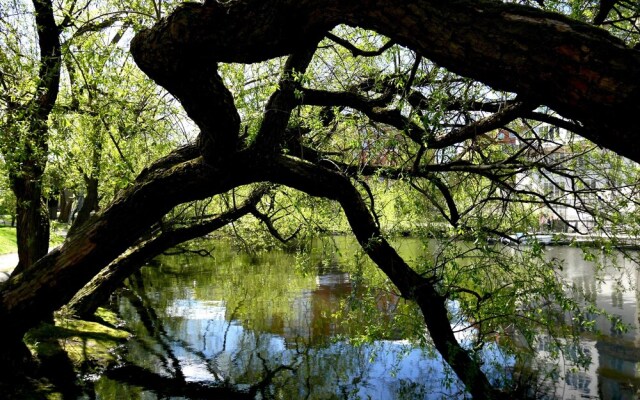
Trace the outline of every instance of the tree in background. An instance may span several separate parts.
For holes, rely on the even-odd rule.
[[[11,187],[16,197],[17,235],[19,263],[15,271],[21,271],[30,267],[36,261],[47,253],[49,241],[49,222],[47,210],[42,201],[42,178],[46,165],[48,150],[48,119],[58,98],[61,70],[62,47],[60,41],[60,28],[54,19],[52,2],[48,1],[34,1],[35,25],[26,27],[35,31],[37,40],[33,42],[26,41],[21,36],[22,31],[17,27],[20,23],[20,15],[26,12],[23,2],[16,3],[13,9],[10,4],[3,6],[2,14],[3,26],[2,70],[0,77],[3,88],[2,138],[1,139],[2,151],[10,179]],[[38,66],[36,71],[32,65]]]
[[[133,89],[139,83],[149,86],[132,64],[121,42],[123,36],[143,17],[148,20],[159,18],[160,9],[124,9],[114,2],[99,3],[72,1],[60,4],[58,9],[49,1],[35,1],[31,4],[18,1],[5,4],[0,11],[3,24],[2,57],[2,121],[3,125],[2,150],[12,189],[16,196],[19,263],[16,274],[31,265],[48,251],[49,235],[49,213],[45,205],[60,194],[72,194],[67,187],[47,187],[43,179],[52,154],[59,173],[47,182],[63,185],[62,178],[78,189],[84,202],[82,208],[77,201],[78,224],[83,223],[98,206],[98,181],[102,164],[120,169],[119,177],[120,187],[130,180],[156,153],[166,151],[169,142],[157,135],[166,135],[166,125],[176,126],[175,115],[167,106],[166,97],[150,88]],[[131,138],[150,119],[160,122],[145,132],[147,142],[143,150],[137,142],[137,151],[142,157],[126,153],[133,148],[134,143],[122,144],[122,137]],[[114,86],[115,75],[132,90],[126,96]],[[61,216],[69,218],[74,211],[64,195]],[[106,164],[102,158],[103,140],[111,139],[105,151],[112,162]],[[119,107],[138,116],[127,118],[113,110]],[[110,126],[107,115],[120,115],[118,125]],[[111,157],[112,151],[117,151],[118,158]],[[71,171],[67,165],[75,165]],[[85,149],[78,148],[83,142]]]

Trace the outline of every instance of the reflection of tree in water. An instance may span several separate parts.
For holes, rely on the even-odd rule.
[[[568,371],[565,377],[566,384],[577,390],[579,390],[587,394],[590,394],[590,389],[591,379],[587,373],[580,371]]]
[[[599,365],[598,386],[599,394],[602,399],[635,399],[640,398],[640,380],[638,377],[638,365],[640,361],[640,349],[637,347],[631,347],[625,341],[615,338],[611,340],[607,337],[597,342],[595,346],[599,355]]]
[[[273,299],[276,303],[275,315],[281,315],[281,333],[256,328],[271,328],[278,323],[274,315],[261,315],[260,323],[246,324],[256,310],[246,310],[260,301],[249,286],[239,285],[240,280],[226,279],[230,271],[208,271],[208,281],[194,269],[177,275],[171,271],[163,277],[164,267],[142,270],[143,283],[140,276],[130,280],[129,290],[121,296],[120,310],[138,336],[129,343],[129,357],[136,365],[110,372],[110,378],[166,395],[196,398],[214,394],[204,390],[213,384],[217,391],[224,389],[234,393],[261,392],[263,398],[355,398],[384,389],[388,393],[385,398],[401,398],[415,386],[424,387],[414,393],[429,392],[421,382],[429,385],[428,372],[419,380],[392,377],[392,373],[403,357],[397,349],[388,350],[371,343],[358,346],[331,338],[338,328],[331,320],[329,310],[339,306],[351,289],[348,275],[334,271],[312,279],[316,288],[299,290],[294,297],[305,304],[290,303],[291,307],[306,306],[282,316],[280,305],[281,300]],[[194,366],[204,373],[192,376]],[[285,275],[276,275],[272,279],[284,279]],[[263,303],[260,310],[269,310]],[[164,386],[172,386],[170,393]],[[254,279],[245,275],[245,280]],[[203,382],[189,382],[195,379]]]
[[[231,379],[231,357],[226,350],[227,337],[231,323],[225,329],[222,349],[210,357],[187,342],[168,333],[161,318],[159,318],[146,293],[143,281],[139,274],[130,279],[130,290],[122,292],[138,316],[146,335],[139,330],[139,336],[135,341],[142,349],[145,355],[152,354],[161,362],[162,370],[158,373],[133,364],[128,364],[114,369],[108,372],[109,378],[147,389],[163,395],[176,396],[185,396],[191,398],[204,398],[224,396],[224,398],[235,399],[255,398],[256,393],[263,392],[280,372],[286,370],[295,371],[291,365],[279,365],[272,368],[258,352],[257,357],[261,360],[263,369],[261,378],[248,388],[233,387]],[[200,361],[200,362],[214,378],[216,385],[187,381],[179,358],[176,354],[176,348],[183,350]],[[204,331],[203,340],[208,332]]]
[[[345,264],[332,260],[327,264],[313,264],[310,271],[297,275],[291,271],[292,255],[259,255],[250,263],[239,257],[228,261],[214,253],[215,263],[203,257],[200,263],[192,258],[176,257],[161,260],[157,267],[143,269],[144,285],[133,280],[132,292],[149,308],[153,308],[151,317],[140,316],[137,310],[131,319],[141,333],[132,352],[141,359],[148,359],[152,353],[157,365],[174,378],[174,364],[179,367],[192,392],[200,383],[188,382],[194,379],[221,384],[225,383],[233,389],[250,387],[263,393],[263,398],[365,398],[373,392],[373,398],[407,398],[424,397],[421,393],[440,393],[445,397],[456,397],[439,386],[442,371],[427,372],[432,365],[421,364],[425,371],[407,377],[406,370],[393,377],[402,356],[396,358],[387,349],[374,350],[380,339],[397,339],[395,331],[387,329],[398,323],[385,324],[384,318],[407,313],[405,307],[393,292],[377,291],[365,280],[358,286],[353,283],[355,273]],[[552,353],[561,350],[575,363],[590,358],[589,350],[571,349],[541,340],[535,343],[539,351]],[[571,281],[578,290],[577,296],[598,296],[598,281],[591,276],[573,273]],[[556,387],[545,385],[534,376],[520,374],[517,386],[525,388],[527,393],[551,394]],[[580,390],[585,381],[562,370],[546,376]],[[373,327],[376,322],[383,328],[360,347],[352,345],[353,341],[366,333],[362,329]],[[345,301],[357,292],[368,288],[372,289],[354,297],[361,302],[368,299],[358,311],[345,306]],[[590,322],[597,316],[585,309],[570,316]],[[346,308],[348,319],[335,318],[334,310]],[[204,373],[196,377],[189,368],[196,364]],[[373,364],[385,364],[385,360],[391,360],[383,372]],[[558,312],[558,324],[562,323],[566,315]],[[144,339],[146,332],[161,338]],[[148,330],[143,324],[144,318],[161,321],[147,322]],[[337,343],[336,334],[349,338]],[[621,292],[614,290],[618,299]],[[153,372],[162,375],[162,369]],[[605,365],[603,356],[600,365]]]

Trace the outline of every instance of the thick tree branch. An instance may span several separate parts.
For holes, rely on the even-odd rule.
[[[283,135],[286,130],[292,111],[298,103],[296,91],[299,86],[299,79],[301,74],[304,74],[311,61],[317,47],[317,42],[312,41],[310,45],[300,50],[293,54],[288,58],[284,68],[283,75],[280,80],[279,87],[271,96],[266,106],[263,120],[261,126],[254,143],[254,147],[265,153],[273,152],[279,149],[283,144]]]
[[[362,56],[363,57],[374,57],[383,54],[387,50],[392,47],[395,43],[391,40],[388,41],[382,46],[377,50],[372,51],[368,51],[362,50],[357,47],[347,40],[341,38],[329,32],[325,36],[336,43],[349,50],[354,57]]]
[[[501,393],[492,388],[478,364],[458,343],[450,326],[445,298],[437,292],[432,280],[417,274],[397,253],[384,238],[358,192],[348,179],[330,170],[292,159],[283,157],[277,160],[271,171],[273,181],[301,190],[311,195],[332,199],[339,202],[360,245],[369,256],[397,287],[403,297],[416,301],[422,311],[430,335],[438,350],[464,383],[474,398],[502,398]]]
[[[151,226],[177,204],[205,198],[228,191],[235,187],[259,181],[263,170],[256,168],[257,158],[253,153],[235,153],[234,157],[222,166],[212,166],[200,157],[165,169],[160,168],[149,173],[147,179],[141,179],[119,194],[110,206],[97,215],[74,235],[68,237],[64,244],[41,259],[30,269],[11,277],[0,293],[0,318],[7,336],[23,333],[46,316],[63,305],[105,266],[119,256],[145,234]]]
[[[321,106],[339,106],[350,107],[363,113],[373,121],[386,124],[394,127],[399,130],[404,131],[412,140],[418,144],[422,144],[425,132],[421,127],[401,114],[399,110],[395,109],[387,109],[379,107],[389,104],[389,96],[385,96],[375,99],[368,99],[360,95],[348,92],[335,92],[305,88],[301,89],[302,95],[300,99],[301,104]]]
[[[459,129],[453,131],[447,134],[428,141],[427,147],[433,149],[440,149],[445,148],[499,128],[518,118],[525,112],[530,111],[536,107],[526,103],[514,103],[505,106],[499,111],[489,116],[473,122]]]
[[[72,38],[75,38],[87,33],[98,32],[110,27],[120,20],[120,16],[113,16],[98,22],[92,21],[88,22],[80,26],[73,34]],[[116,37],[120,36],[121,37],[123,33],[119,33]],[[111,43],[114,43],[113,39]],[[122,32],[122,28],[120,31]]]
[[[453,99],[446,103],[445,107],[447,111],[465,111],[488,112],[494,113],[499,111],[504,108],[504,106],[514,103],[514,101],[504,101],[500,100],[494,101],[460,101],[456,99]],[[412,91],[407,98],[412,107],[416,109],[423,110],[428,109],[431,101],[431,99],[418,91]]]
[[[428,174],[426,177],[440,192],[444,198],[450,213],[448,215],[435,199],[425,191],[418,187],[414,182],[410,182],[411,186],[430,200],[432,204],[437,207],[443,216],[453,227],[457,227],[460,219],[460,214],[457,206],[449,188],[436,174]]]
[[[573,121],[569,121],[555,116],[544,113],[533,111],[523,113],[522,117],[529,119],[547,123],[567,130],[568,131],[584,136],[585,128],[581,125]]]
[[[600,0],[598,11],[596,15],[593,20],[593,25],[602,25],[609,13],[614,7],[617,2],[616,0]]]
[[[231,155],[236,149],[238,141],[240,125],[240,117],[234,103],[233,97],[218,74],[217,64],[210,60],[204,60],[200,57],[168,58],[165,53],[164,58],[153,60],[155,68],[147,72],[151,78],[164,87],[180,101],[188,115],[200,127],[199,144],[201,154],[211,162],[217,159],[223,159]],[[152,52],[155,44],[138,42],[141,47],[140,51]]]
[[[52,2],[48,0],[33,0],[40,58],[39,62],[38,75],[35,79],[35,94],[31,99],[22,104],[13,103],[16,107],[7,114],[8,125],[1,144],[3,155],[8,165],[8,172],[12,190],[16,196],[17,236],[19,262],[13,273],[17,273],[32,266],[35,261],[47,253],[49,238],[49,220],[41,203],[42,179],[47,160],[48,146],[48,118],[58,97],[61,71],[61,48],[58,28],[54,19]]]
[[[173,151],[169,154],[157,160],[151,165],[143,170],[136,179],[136,182],[143,182],[149,179],[149,175],[153,173],[163,172],[181,163],[197,158],[200,154],[199,147],[193,144],[189,144]]]
[[[38,34],[38,41],[40,53],[40,65],[38,75],[38,81],[36,92],[35,104],[29,106],[38,119],[46,121],[57,99],[60,81],[61,55],[61,48],[59,36],[59,29],[56,24],[54,19],[52,2],[49,0],[33,0],[35,10],[36,26]]]
[[[523,101],[550,106],[566,118],[583,122],[586,138],[640,162],[640,147],[627,145],[637,133],[635,120],[640,110],[640,52],[627,48],[623,43],[601,30],[563,16],[524,6],[488,0],[464,0],[452,2],[433,0],[369,0],[364,2],[353,0],[289,0],[276,2],[257,0],[248,0],[242,2],[191,4],[180,7],[168,18],[149,30],[138,34],[132,44],[132,51],[140,67],[155,79],[155,70],[162,68],[167,59],[203,59],[230,62],[254,62],[292,53],[309,37],[314,37],[341,23],[374,30],[460,75],[478,80],[498,89],[518,93]]]
[[[348,164],[338,160],[329,159],[326,154],[296,142],[289,145],[290,155],[335,171],[338,171],[351,177],[364,176],[378,176],[388,179],[399,180],[411,177],[429,179],[436,173],[452,172],[457,173],[470,173],[490,177],[495,180],[507,179],[523,171],[547,165],[542,163],[517,161],[518,156],[525,152],[527,147],[507,159],[492,163],[476,164],[466,160],[458,160],[446,163],[430,164],[417,164],[409,168],[395,167],[384,165],[369,164],[365,165],[356,165]]]
[[[308,105],[329,106],[346,106],[362,112],[374,121],[390,125],[406,133],[416,144],[422,144],[426,137],[426,132],[421,127],[401,114],[399,110],[389,109],[383,109],[375,106],[376,101],[367,99],[362,96],[346,92],[333,92],[310,89],[302,89],[301,103]],[[429,139],[426,144],[429,149],[441,149],[467,140],[501,127],[518,118],[525,112],[530,112],[536,107],[530,104],[519,102],[507,104],[490,116],[478,120],[445,135]]]

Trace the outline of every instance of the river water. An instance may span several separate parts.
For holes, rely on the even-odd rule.
[[[595,317],[597,333],[584,333],[580,344],[582,352],[590,356],[591,361],[586,369],[575,368],[565,358],[555,362],[560,366],[559,383],[556,387],[557,398],[572,399],[640,399],[640,329],[638,303],[640,293],[637,287],[639,272],[637,264],[628,260],[621,256],[610,258],[601,265],[585,261],[580,250],[568,247],[551,247],[546,250],[548,257],[555,257],[564,260],[564,276],[566,280],[583,293],[595,300],[597,306],[609,313],[610,317],[599,316]],[[544,356],[544,341],[539,348]],[[626,330],[619,330],[619,326],[626,326]],[[567,318],[567,324],[572,322]]]
[[[406,339],[404,330],[387,323],[391,314],[402,314],[420,324],[419,316],[391,291],[369,292],[361,288],[362,277],[376,281],[376,272],[369,275],[355,272],[352,263],[361,259],[352,240],[335,237],[330,245],[315,245],[312,252],[292,254],[274,251],[253,255],[229,250],[229,243],[220,242],[209,257],[179,255],[159,258],[145,268],[113,302],[135,336],[122,351],[123,361],[138,368],[116,377],[93,377],[97,399],[208,398],[206,387],[223,383],[236,389],[255,392],[258,398],[301,399],[449,399],[466,398],[456,378],[429,347]],[[635,264],[617,257],[618,268],[599,268],[584,259],[580,250],[567,247],[548,247],[547,256],[565,260],[563,275],[567,281],[592,298],[615,318],[596,317],[598,334],[586,333],[580,343],[581,353],[589,355],[591,362],[584,368],[575,367],[570,357],[547,360],[544,334],[537,341],[540,353],[535,363],[555,370],[556,382],[540,393],[540,397],[572,399],[596,398],[609,399],[636,399],[640,393],[640,343],[636,283],[638,274]],[[511,377],[515,359],[503,354],[495,344],[484,349],[485,371],[495,383]],[[395,244],[407,258],[424,251],[417,241],[407,239]],[[154,373],[157,379],[141,379],[142,371]],[[620,333],[620,324],[629,329]]]

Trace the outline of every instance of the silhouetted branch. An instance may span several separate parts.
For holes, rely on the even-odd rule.
[[[362,50],[358,48],[354,45],[348,41],[329,32],[325,34],[326,37],[350,51],[354,57],[360,56],[367,57],[372,57],[380,55],[393,46],[395,42],[391,40],[387,41],[384,45],[377,50],[372,51],[368,51]]]

